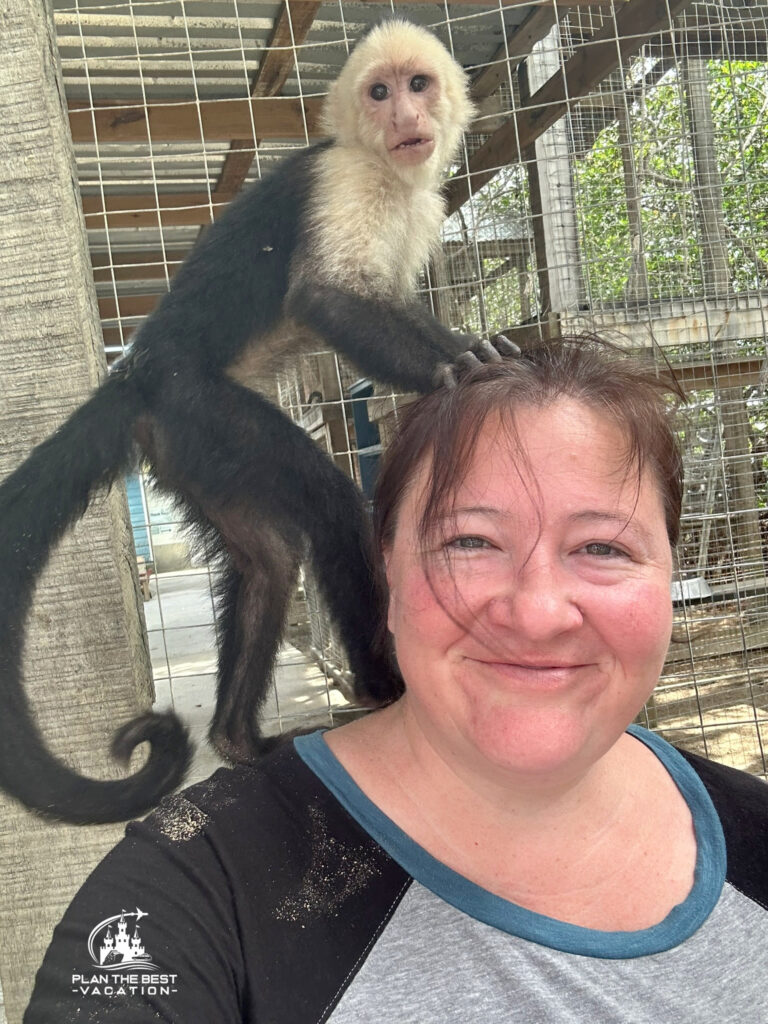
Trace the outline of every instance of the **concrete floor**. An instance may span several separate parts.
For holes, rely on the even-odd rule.
[[[187,780],[189,784],[207,777],[223,763],[207,742],[206,734],[215,703],[215,678],[216,660],[210,575],[207,570],[190,570],[151,578],[151,597],[144,605],[156,694],[155,710],[174,709],[188,724],[196,749],[193,765]],[[330,685],[321,669],[294,647],[285,644],[279,654],[275,676],[264,710],[263,729],[266,734],[278,733],[307,723],[330,724],[329,710],[349,707],[339,691]]]

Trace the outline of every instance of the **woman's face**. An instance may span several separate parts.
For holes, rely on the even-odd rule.
[[[641,708],[658,679],[671,634],[671,556],[660,489],[649,470],[639,479],[625,468],[626,441],[618,426],[581,403],[564,398],[545,408],[521,407],[515,415],[520,451],[494,416],[482,429],[468,473],[456,493],[453,506],[423,550],[417,533],[427,473],[424,466],[404,498],[393,543],[386,556],[390,598],[388,621],[406,688],[401,707],[423,737],[447,759],[458,758],[519,773],[567,773],[584,771],[612,746]]]

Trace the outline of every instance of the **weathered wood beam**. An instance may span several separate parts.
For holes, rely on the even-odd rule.
[[[304,42],[320,6],[318,0],[285,0],[266,46],[265,52],[254,77],[251,87],[251,97],[275,96],[282,88],[295,63],[296,48]],[[241,188],[254,159],[254,139],[233,139],[215,188],[215,193],[234,194]],[[261,137],[257,137],[257,145]]]
[[[706,361],[670,364],[678,381],[686,391],[712,389],[716,386],[720,388],[743,387],[760,383],[763,378],[765,363],[763,358],[741,358],[715,362]]]
[[[253,146],[254,128],[258,138],[305,139],[305,122],[310,139],[318,135],[317,124],[322,100],[313,96],[303,100],[293,97],[265,97],[259,98],[156,104],[144,106],[98,102],[94,105],[72,103],[69,107],[70,128],[75,143],[94,143],[94,125],[99,143],[147,143],[150,137],[155,142],[245,139]]]
[[[490,95],[498,89],[501,84],[507,81],[510,73],[530,52],[534,44],[545,37],[555,23],[555,13],[551,4],[546,7],[537,7],[508,35],[505,43],[500,45],[488,63],[472,81],[471,93],[474,100],[479,100]]]
[[[190,251],[190,247],[173,246],[165,249],[120,249],[110,253],[106,251],[91,251],[90,257],[95,283],[102,284],[114,280],[118,282],[165,279],[167,266],[169,277],[173,275]],[[495,239],[479,240],[472,244],[471,253],[474,258],[475,244],[481,258],[501,258],[528,245],[525,239],[500,237]],[[443,244],[446,255],[452,258],[466,250],[465,242],[448,241]]]
[[[161,298],[161,294],[153,295],[124,295],[116,301],[114,297],[102,297],[97,300],[100,317],[102,321],[106,320],[123,319],[130,317],[145,317],[154,310]]]
[[[599,7],[610,9],[611,0],[499,0],[501,7],[505,8],[524,7],[552,7],[553,2],[559,7],[579,7],[590,8]],[[392,2],[395,8],[402,6],[410,6],[414,4],[427,4],[434,5],[435,0],[360,0],[361,3],[373,6],[382,5],[390,6]],[[451,3],[458,7],[463,6],[488,6],[488,0],[451,0]],[[622,6],[631,0],[614,0],[615,6]]]
[[[546,82],[531,98],[529,102],[511,114],[510,119],[482,145],[446,187],[448,213],[455,211],[496,174],[501,167],[520,161],[522,152],[566,113],[569,104],[586,95],[619,65],[620,60],[635,52],[648,40],[670,24],[670,19],[686,8],[693,0],[630,0],[617,11],[615,22],[604,25],[590,41],[577,48],[561,70]]]
[[[192,226],[208,224],[223,211],[232,196],[218,196],[210,201],[206,193],[167,193],[158,195],[159,209],[153,192],[142,195],[122,195],[106,197],[106,211],[99,196],[84,196],[82,202],[87,228],[103,228],[105,221],[110,228],[125,227]]]
[[[251,85],[251,96],[275,96],[282,89],[296,62],[296,48],[304,42],[320,5],[316,0],[285,0],[268,40],[265,51]],[[262,139],[258,136],[255,143],[253,139],[232,139],[215,190],[215,194],[232,195],[241,189],[254,159],[254,145]]]
[[[577,333],[581,331],[594,331],[631,348],[701,346],[703,350],[751,338],[764,339],[768,320],[768,292],[754,292],[715,298],[691,297],[653,301],[650,306],[644,305],[588,310],[561,317],[562,333]]]
[[[167,266],[169,276],[173,276],[176,270],[188,253],[188,248],[181,250],[169,247],[164,254],[161,250],[151,251],[139,250],[108,252],[90,252],[94,281],[98,284],[114,280],[118,282],[138,280],[165,279]]]
[[[674,56],[679,58],[682,52],[688,57],[713,58],[747,60],[765,60],[768,56],[768,32],[763,24],[743,21],[735,25],[703,25],[697,28],[680,30],[653,41],[649,48],[649,56]],[[745,18],[748,12],[744,9]]]

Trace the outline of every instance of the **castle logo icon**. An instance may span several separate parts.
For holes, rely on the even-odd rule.
[[[93,966],[105,970],[122,972],[135,969],[158,969],[143,944],[139,924],[140,918],[150,916],[137,907],[134,912],[122,910],[121,914],[108,917],[97,924],[90,933],[88,940],[88,950]],[[130,920],[135,917],[135,922]]]

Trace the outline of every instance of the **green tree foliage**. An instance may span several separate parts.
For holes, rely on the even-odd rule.
[[[684,86],[677,68],[671,68],[658,84],[641,92],[629,108],[633,163],[641,214],[642,234],[651,298],[659,299],[702,294],[695,193],[696,184],[685,105]],[[734,291],[746,291],[768,286],[768,65],[762,62],[712,61],[708,66],[717,158],[723,185],[723,212],[728,240],[730,270]],[[625,297],[632,251],[618,128],[615,121],[602,130],[585,156],[573,164],[585,274],[592,303],[620,303]],[[645,71],[639,60],[633,70],[637,75]]]

